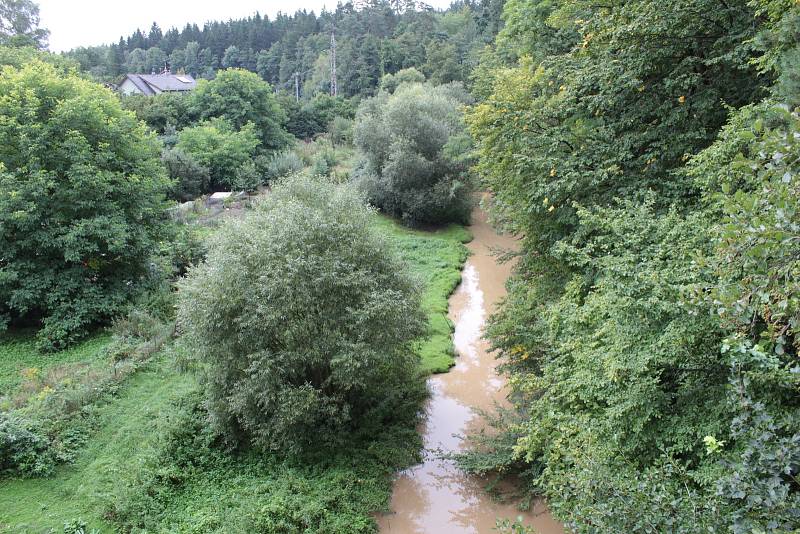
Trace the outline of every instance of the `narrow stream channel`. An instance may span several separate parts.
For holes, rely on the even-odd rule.
[[[423,462],[401,473],[395,483],[391,504],[391,512],[378,518],[381,533],[406,534],[444,534],[455,533],[480,534],[493,532],[497,518],[513,519],[519,516],[539,534],[563,534],[563,527],[555,521],[541,502],[530,512],[520,513],[514,504],[499,504],[484,492],[482,482],[459,471],[451,462],[438,459],[438,451],[459,451],[465,446],[459,436],[477,428],[481,423],[474,410],[491,410],[495,403],[505,403],[505,382],[495,371],[496,359],[488,351],[488,344],[482,339],[486,318],[505,294],[505,283],[513,266],[509,264],[498,264],[491,251],[496,248],[513,249],[518,245],[514,239],[497,234],[487,222],[484,212],[476,209],[471,228],[474,238],[468,246],[472,254],[462,271],[462,283],[450,299],[449,315],[455,326],[454,343],[458,356],[455,367],[447,373],[429,378],[432,395],[427,408],[427,419],[423,427],[425,452]]]

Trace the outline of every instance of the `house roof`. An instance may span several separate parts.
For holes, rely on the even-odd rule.
[[[157,92],[188,91],[196,88],[196,82],[190,75],[177,75],[169,73],[147,75],[143,74],[128,74],[127,77],[144,95],[152,95]]]

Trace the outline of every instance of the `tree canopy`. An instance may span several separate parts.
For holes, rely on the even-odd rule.
[[[790,531],[798,525],[800,498],[795,484],[800,416],[797,400],[794,272],[795,178],[797,159],[797,83],[791,71],[797,48],[797,6],[784,2],[723,2],[700,0],[675,4],[642,0],[603,5],[512,0],[505,5],[506,26],[476,72],[476,86],[486,98],[470,112],[468,120],[480,153],[479,171],[494,194],[495,217],[524,238],[524,247],[504,308],[491,321],[490,336],[514,385],[515,414],[508,420],[492,460],[465,457],[465,465],[481,470],[500,457],[529,478],[532,491],[545,493],[554,512],[578,532]]]
[[[122,74],[160,71],[167,60],[173,72],[184,71],[196,77],[213,78],[220,68],[242,68],[256,73],[274,87],[294,93],[296,73],[301,94],[308,98],[331,91],[330,62],[331,34],[335,32],[338,77],[338,94],[346,97],[374,95],[383,75],[411,67],[421,69],[428,78],[440,83],[468,80],[469,73],[478,60],[480,50],[490,41],[501,25],[500,16],[501,0],[482,0],[474,2],[459,2],[443,12],[418,3],[404,1],[381,0],[369,2],[344,2],[331,11],[313,12],[298,10],[294,14],[280,13],[271,19],[258,13],[248,18],[186,25],[182,28],[161,29],[156,25],[148,31],[139,30],[107,46],[78,48],[70,52],[70,56],[79,61],[83,70],[105,80],[110,80]]]
[[[45,347],[59,347],[83,335],[90,326],[111,319],[137,290],[141,279],[148,274],[147,260],[158,237],[164,211],[163,194],[168,184],[159,161],[159,146],[152,135],[147,134],[131,113],[123,111],[116,96],[108,90],[73,75],[61,75],[53,66],[34,60],[22,68],[4,67],[0,74],[0,251],[0,323],[42,321],[44,327],[38,336]]]
[[[286,145],[289,139],[283,127],[286,121],[285,112],[278,104],[270,86],[255,74],[241,69],[228,69],[219,72],[213,81],[200,80],[196,89],[190,94],[189,111],[200,120],[215,118],[224,118],[235,130],[241,130],[248,122],[254,126],[254,130],[264,149],[279,149]]]
[[[12,46],[16,47],[31,46],[42,49],[46,48],[49,31],[39,27],[39,6],[31,0],[0,0],[0,46]]]
[[[458,86],[431,86],[419,84],[402,84],[393,95],[383,93],[363,103],[358,110],[353,138],[362,158],[358,170],[360,185],[374,205],[412,225],[469,221],[472,203],[472,186],[469,171],[471,141],[465,130],[461,108],[469,97]]]

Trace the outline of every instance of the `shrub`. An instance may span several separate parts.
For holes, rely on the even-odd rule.
[[[188,99],[186,95],[178,93],[170,92],[150,96],[140,95],[131,95],[123,97],[121,101],[124,108],[134,112],[139,120],[143,121],[152,129],[159,134],[165,134],[170,127],[179,129],[187,126],[190,122],[188,107]]]
[[[253,192],[262,184],[262,180],[255,163],[252,161],[245,161],[236,171],[233,182],[233,188],[238,191],[242,191]]]
[[[331,166],[329,164],[327,159],[324,154],[318,154],[314,159],[311,170],[312,175],[319,176],[328,176],[331,170]]]
[[[0,76],[0,328],[5,320],[40,321],[44,327],[39,334],[41,348],[60,348],[82,337],[92,325],[110,320],[138,290],[139,283],[147,271],[147,260],[163,231],[164,207],[163,196],[168,184],[160,163],[158,143],[136,120],[132,113],[123,111],[116,96],[100,86],[72,75],[60,75],[51,65],[33,61],[21,69],[6,67]]]
[[[328,127],[328,131],[331,141],[335,145],[347,145],[353,143],[353,133],[354,121],[346,118],[337,116],[331,122]]]
[[[28,476],[36,476],[49,474],[55,466],[56,460],[50,449],[49,440],[40,433],[30,422],[15,416],[0,412],[0,474],[11,473],[17,473]]]
[[[182,202],[192,200],[209,191],[210,175],[208,168],[201,165],[190,155],[179,149],[167,149],[162,154],[162,161],[170,178],[174,181],[170,194],[171,198]]]
[[[179,138],[176,148],[181,151],[188,154],[201,165],[209,169],[212,190],[229,189],[234,185],[237,170],[246,162],[253,158],[259,143],[254,125],[250,122],[238,131],[234,130],[227,121],[220,119],[214,119],[183,130],[179,134]]]
[[[272,180],[294,174],[302,170],[304,166],[303,162],[298,155],[288,150],[274,154],[267,165],[266,174],[268,180]]]
[[[339,443],[348,433],[367,423],[382,424],[415,414],[424,394],[411,344],[424,330],[419,288],[384,241],[372,229],[373,219],[362,198],[348,188],[300,176],[275,184],[271,195],[246,220],[230,222],[215,236],[206,262],[190,271],[179,293],[179,323],[185,345],[205,367],[206,401],[212,424],[229,441],[249,442],[260,448],[299,451],[311,445],[324,446]]]
[[[389,214],[401,218],[410,225],[428,223],[467,222],[471,211],[471,186],[468,172],[470,145],[461,114],[459,101],[454,97],[452,88],[408,85],[401,88],[393,95],[382,94],[364,103],[359,110],[355,128],[355,142],[362,159],[357,172],[360,184],[372,203]]]
[[[311,139],[320,134],[325,133],[328,125],[337,117],[352,119],[355,113],[353,102],[342,97],[335,97],[323,94],[319,94],[309,101],[296,102],[293,96],[285,95],[281,97],[281,105],[288,113],[287,130],[296,137],[304,140]]]

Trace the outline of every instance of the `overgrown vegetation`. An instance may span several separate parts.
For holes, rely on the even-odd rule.
[[[337,186],[314,178],[295,177],[276,184],[267,198],[243,221],[229,223],[214,236],[207,261],[191,270],[180,289],[179,324],[186,349],[201,362],[211,427],[230,443],[249,444],[265,450],[297,451],[340,445],[346,436],[365,425],[391,425],[416,418],[424,391],[410,343],[425,332],[418,287],[384,242],[370,227],[373,219],[363,200],[349,186]]]
[[[797,84],[785,71],[797,51],[797,7],[787,2],[696,2],[673,4],[645,0],[602,6],[577,3],[509,2],[505,9],[506,27],[476,73],[476,84],[488,97],[470,113],[469,122],[480,149],[479,168],[497,199],[495,217],[526,239],[505,308],[492,320],[490,335],[512,380],[515,411],[497,421],[504,430],[485,453],[465,456],[463,464],[474,471],[518,472],[528,480],[530,493],[547,495],[551,508],[577,532],[789,532],[800,525],[800,498],[796,484],[799,444],[794,304],[797,146]]]
[[[374,428],[368,425],[352,436],[347,445],[321,455],[311,452],[295,458],[246,452],[230,453],[209,430],[202,394],[185,351],[155,361],[121,384],[112,403],[98,403],[80,446],[69,465],[57,469],[51,477],[0,481],[0,505],[2,522],[11,526],[26,525],[31,529],[62,528],[65,521],[83,518],[89,527],[105,532],[142,528],[150,529],[259,532],[374,532],[373,511],[385,509],[391,488],[391,474],[417,461],[420,444],[414,425]],[[470,237],[460,226],[433,233],[413,231],[372,213],[370,222],[423,283],[422,306],[428,320],[428,333],[414,349],[421,356],[421,371],[446,370],[452,362],[451,326],[446,319],[447,297],[458,281],[466,250],[461,243]],[[105,366],[108,336],[57,355],[81,365],[94,361]],[[9,343],[11,354],[30,353],[28,360],[9,364],[4,373],[10,383],[19,383],[21,368],[38,366],[42,357],[28,340],[23,348]],[[176,364],[191,372],[177,373]],[[40,375],[49,372],[42,365]]]
[[[33,3],[0,1],[20,12],[16,25],[0,10],[0,45],[0,61],[0,231],[0,323],[14,330],[0,336],[0,528],[209,532],[374,532],[372,513],[386,506],[392,474],[414,462],[420,443],[414,427],[423,395],[419,372],[444,371],[453,362],[446,299],[458,281],[468,236],[459,225],[421,233],[370,212],[343,182],[356,181],[375,206],[409,226],[468,221],[474,177],[493,194],[493,220],[524,239],[508,297],[488,333],[510,378],[512,405],[492,418],[499,431],[474,438],[480,447],[460,459],[470,472],[512,474],[530,496],[545,495],[553,512],[576,532],[795,532],[800,524],[800,404],[798,400],[798,162],[800,158],[800,8],[792,0],[694,0],[678,3],[637,0],[605,4],[519,0],[460,3],[443,12],[400,3],[343,4],[331,12],[261,17],[131,35],[113,46],[83,48],[59,57],[38,51],[46,38]],[[193,93],[121,100],[77,73],[108,81],[125,72],[160,70],[165,63],[205,79]],[[183,202],[222,188],[252,191],[276,184],[270,199],[253,210],[226,202],[215,216],[199,202],[170,211],[183,223],[166,224],[164,194]],[[188,271],[181,301],[181,341],[172,348],[173,283]],[[330,31],[336,27],[339,95],[330,97]],[[526,532],[524,524],[500,521],[501,531]],[[210,260],[198,268],[207,236]],[[424,283],[418,293],[404,268]],[[97,330],[116,318],[112,334]]]

